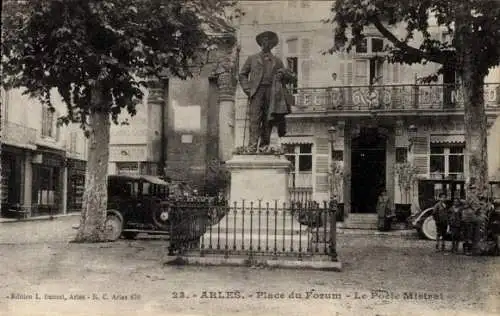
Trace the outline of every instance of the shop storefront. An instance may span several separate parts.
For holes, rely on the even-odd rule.
[[[24,152],[22,149],[6,145],[2,145],[1,164],[1,208],[2,212],[1,213],[2,217],[9,217],[16,216],[15,210],[18,210],[23,203],[24,175]]]
[[[67,162],[68,173],[67,182],[67,212],[80,212],[82,208],[84,189],[85,191],[85,182],[86,162],[81,160],[73,159],[68,159]]]
[[[33,159],[33,187],[32,197],[33,201],[32,216],[43,215],[54,215],[62,213],[63,209],[63,188],[65,161],[65,153],[49,149],[44,149],[39,147]]]

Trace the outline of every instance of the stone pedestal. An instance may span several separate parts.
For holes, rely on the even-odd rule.
[[[230,202],[233,206],[235,201],[239,207],[244,199],[246,205],[253,201],[255,206],[260,199],[263,207],[268,201],[271,208],[274,206],[276,200],[279,208],[285,203],[289,203],[288,177],[291,164],[284,156],[268,155],[235,155],[232,159],[226,162],[227,167],[231,173],[231,179]]]

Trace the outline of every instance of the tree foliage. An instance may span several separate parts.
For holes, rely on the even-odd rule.
[[[459,50],[466,48],[461,44],[460,35],[466,35],[467,45],[474,57],[478,75],[485,77],[490,68],[499,64],[500,60],[500,6],[498,0],[458,0],[452,1],[428,0],[337,0],[332,7],[332,17],[327,21],[335,24],[335,44],[331,52],[343,49],[348,51],[363,40],[366,27],[375,27],[391,44],[388,50],[388,57],[391,62],[412,64],[419,63],[433,62],[443,65],[437,73],[442,73],[445,68],[456,69],[459,73],[464,65],[458,57]],[[451,35],[449,40],[443,40],[432,34],[431,27],[434,21]],[[401,36],[393,32],[393,27],[404,26],[405,34]],[[419,44],[413,46],[412,40],[419,34],[422,39]],[[457,30],[457,20],[463,21]]]
[[[124,108],[132,115],[136,113],[135,106],[142,97],[141,86],[145,84],[144,79],[164,73],[184,79],[193,75],[193,68],[203,63],[207,51],[215,48],[220,34],[234,31],[229,22],[238,12],[234,10],[230,11],[234,2],[227,0],[31,0],[27,1],[4,1],[2,14],[3,30],[2,52],[3,84],[8,87],[24,87],[27,93],[38,98],[52,109],[51,91],[57,90],[67,107],[67,115],[60,118],[60,123],[78,122],[86,130],[91,109],[111,114],[113,121],[117,124],[118,115]],[[103,101],[96,105],[91,102],[91,89],[97,86],[101,92]]]

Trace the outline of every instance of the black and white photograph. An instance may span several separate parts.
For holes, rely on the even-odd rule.
[[[1,18],[0,198],[0,315],[24,316],[67,315],[278,316],[326,315],[337,316],[479,316],[500,315],[500,0],[3,0]]]

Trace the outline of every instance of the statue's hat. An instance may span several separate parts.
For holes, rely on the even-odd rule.
[[[269,41],[271,48],[275,47],[278,43],[279,42],[278,35],[275,33],[271,31],[266,31],[261,33],[256,36],[256,40],[260,47],[261,46],[263,45],[261,43],[263,38],[266,37],[270,40]]]

